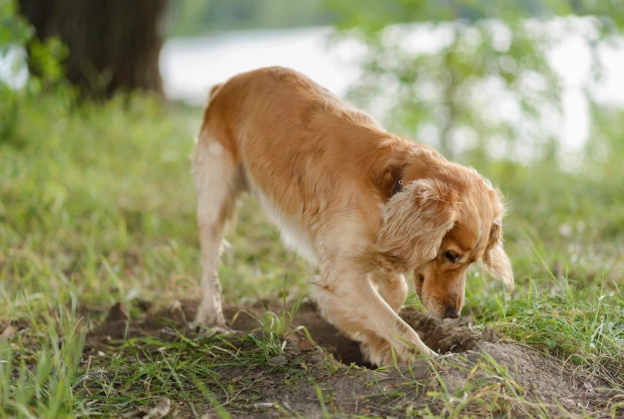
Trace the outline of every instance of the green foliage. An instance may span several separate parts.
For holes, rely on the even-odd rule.
[[[27,140],[19,130],[20,119],[25,117],[22,113],[25,97],[35,97],[43,90],[57,89],[57,98],[68,98],[74,96],[69,86],[61,82],[64,75],[64,68],[62,63],[68,53],[66,46],[56,37],[51,37],[42,42],[35,37],[32,29],[28,23],[17,11],[16,5],[13,0],[0,0],[0,59],[13,61],[12,66],[0,77],[0,95],[5,99],[0,102],[0,144],[7,143],[17,147],[24,146]],[[26,70],[26,50],[29,54],[28,62],[30,73],[25,86],[14,86],[9,83],[16,74]]]
[[[16,5],[14,0],[0,0],[0,54],[5,55],[9,47],[16,45],[24,45],[32,36],[32,31],[29,26],[27,21],[18,14]]]
[[[622,29],[624,24],[622,0],[595,1],[591,0],[572,1],[564,0],[513,0],[492,2],[487,0],[444,0],[440,1],[420,0],[394,0],[388,1],[366,0],[309,0],[297,2],[282,0],[186,0],[171,3],[171,32],[173,36],[189,35],[224,30],[296,27],[337,23],[342,27],[359,27],[365,30],[379,29],[390,23],[433,21],[446,21],[458,19],[473,21],[486,18],[507,20],[519,17],[536,17],[545,18],[572,14],[581,15],[597,15],[607,19]]]
[[[0,404],[0,417],[53,418],[72,416],[75,408],[74,387],[76,383],[79,365],[82,355],[85,331],[81,324],[76,322],[73,312],[61,307],[56,311],[41,320],[39,333],[27,336],[18,336],[11,344],[4,339],[0,339]]]
[[[28,44],[30,68],[34,77],[35,75],[35,80],[39,80],[44,87],[48,87],[58,82],[64,77],[65,73],[63,62],[68,55],[68,49],[58,37],[49,37],[43,42],[33,37]]]
[[[438,22],[460,20],[473,22],[484,19],[498,19],[506,22],[519,19],[536,18],[551,18],[557,16],[575,15],[580,16],[595,16],[600,19],[608,20],[620,28],[624,22],[624,3],[620,0],[608,0],[603,2],[591,0],[513,0],[492,2],[487,0],[444,0],[440,1],[422,0],[393,0],[382,2],[371,0],[340,1],[328,0],[326,4],[338,14],[339,25],[344,28],[356,26],[365,30],[378,30],[389,24],[398,23],[434,21]]]
[[[106,104],[76,103],[69,91],[60,89],[51,94],[30,94],[22,92],[0,97],[0,109],[12,100],[16,110],[11,129],[0,144],[0,293],[13,303],[0,305],[0,317],[18,318],[29,312],[28,295],[44,293],[47,297],[37,303],[42,313],[54,307],[57,301],[66,301],[71,292],[96,305],[140,296],[158,301],[168,293],[175,299],[196,294],[196,281],[201,265],[198,259],[194,185],[188,158],[201,118],[201,111],[167,111],[157,99],[144,96],[118,96]],[[289,288],[295,287],[305,269],[302,261],[282,249],[276,252],[277,233],[265,223],[258,223],[263,218],[249,201],[240,210],[240,231],[229,233],[234,249],[225,251],[222,276],[226,295],[233,299],[262,297],[282,290],[287,272]],[[245,232],[249,222],[257,227]]]
[[[561,114],[561,80],[547,59],[548,50],[567,37],[548,29],[548,18],[573,14],[596,16],[588,23],[593,29],[582,35],[588,47],[595,48],[624,22],[623,1],[604,2],[518,1],[500,2],[465,0],[450,1],[394,0],[386,2],[364,1],[343,1],[329,2],[342,18],[337,25],[343,37],[357,40],[366,46],[361,62],[363,75],[349,97],[357,103],[385,116],[388,125],[412,138],[431,143],[452,156],[457,149],[497,149],[509,156],[530,149],[539,152],[532,157],[552,157],[558,145],[555,131],[548,125],[553,118]]]
[[[186,156],[190,147],[190,133],[180,135],[178,128],[163,116],[163,109],[154,101],[147,98],[117,98],[105,106],[84,103],[79,108],[70,97],[59,91],[55,95],[22,96],[14,133],[23,143],[21,149],[13,147],[11,141],[1,144],[0,160],[2,201],[0,211],[2,243],[0,253],[9,260],[2,266],[2,274],[11,280],[2,282],[9,293],[19,300],[21,295],[42,292],[51,297],[50,304],[56,298],[65,299],[68,291],[82,294],[89,288],[99,294],[98,278],[102,273],[113,280],[126,259],[123,252],[130,251],[144,241],[143,233],[151,232],[162,238],[149,245],[155,251],[150,256],[142,255],[141,259],[147,269],[164,265],[174,270],[177,263],[172,258],[176,246],[165,237],[182,240],[190,236],[194,245],[195,233],[189,229],[189,235],[173,234],[175,224],[180,222],[174,215],[182,211],[185,220],[192,220],[192,206],[182,208],[176,199],[163,199],[166,193],[176,197],[186,193],[191,197],[192,183],[187,167]],[[41,277],[56,278],[67,286],[61,287],[52,280],[43,284],[38,283]],[[4,315],[20,316],[20,310],[3,307]],[[131,281],[118,284],[126,294],[133,285]],[[154,164],[162,166],[158,173],[150,173]],[[142,281],[150,274],[145,270],[137,280]],[[142,181],[149,176],[158,184]],[[158,147],[148,147],[149,142],[155,142]],[[155,212],[143,212],[147,208],[152,208]],[[111,290],[110,283],[103,288]]]
[[[30,83],[30,89],[38,89],[42,87],[48,87],[62,79],[65,73],[63,61],[68,56],[68,50],[58,37],[49,37],[43,42],[37,39],[32,28],[24,17],[19,14],[14,0],[0,0],[0,56],[4,59],[11,50],[28,51],[28,63],[31,74]],[[17,60],[12,71],[16,72],[26,65],[26,60]],[[4,87],[0,79],[0,89]],[[6,90],[6,94],[11,93]]]
[[[331,23],[333,19],[333,13],[324,6],[324,0],[310,0],[295,2],[289,2],[282,0],[212,0],[208,1],[200,0],[186,0],[172,3],[172,23],[171,32],[173,36],[188,35],[218,31],[257,28],[269,29],[276,28],[321,25]]]

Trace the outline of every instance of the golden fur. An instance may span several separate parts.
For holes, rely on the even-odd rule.
[[[430,313],[438,317],[457,317],[463,305],[466,270],[471,263],[480,260],[488,271],[511,287],[513,276],[509,260],[502,248],[502,206],[499,193],[475,171],[450,162],[429,147],[412,143],[387,132],[368,115],[349,106],[304,76],[292,70],[277,67],[261,69],[238,75],[213,89],[205,114],[194,159],[198,194],[198,220],[204,270],[201,285],[202,298],[195,323],[224,327],[217,267],[224,225],[232,215],[237,196],[245,190],[253,193],[280,229],[285,242],[320,269],[320,278],[312,280],[312,294],[325,318],[352,338],[362,342],[362,350],[370,362],[381,366],[392,362],[392,347],[400,363],[409,362],[414,350],[434,354],[397,314],[405,300],[408,288],[403,274],[413,271],[417,293]]]

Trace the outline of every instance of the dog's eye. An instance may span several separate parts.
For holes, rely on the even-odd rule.
[[[445,254],[446,259],[450,262],[452,263],[456,263],[460,257],[454,253],[449,251],[448,250]]]

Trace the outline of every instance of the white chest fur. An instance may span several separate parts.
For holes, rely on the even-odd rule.
[[[276,206],[271,198],[266,195],[257,187],[252,187],[252,191],[257,198],[264,211],[272,222],[274,223],[280,232],[281,238],[286,247],[294,251],[314,266],[318,266],[318,258],[308,231],[303,226],[302,221],[284,214]]]

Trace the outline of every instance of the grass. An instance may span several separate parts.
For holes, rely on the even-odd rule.
[[[267,312],[258,319],[264,332],[234,341],[219,336],[165,340],[155,337],[129,338],[104,344],[92,353],[83,352],[85,333],[101,323],[112,305],[120,300],[129,306],[131,317],[138,317],[137,303],[149,300],[156,310],[197,294],[200,266],[194,211],[194,189],[188,158],[201,116],[200,110],[162,105],[146,96],[119,97],[106,104],[75,104],[61,95],[14,95],[0,97],[0,108],[14,116],[0,124],[0,327],[12,326],[0,343],[0,417],[68,417],[142,412],[146,415],[162,397],[172,399],[171,415],[202,416],[206,411],[224,418],[242,413],[262,415],[270,408],[285,416],[298,416],[295,408],[285,403],[265,407],[260,390],[282,385],[288,391],[303,391],[310,385],[309,403],[317,403],[326,417],[350,416],[339,408],[341,379],[360,385],[368,407],[358,407],[360,415],[414,417],[490,417],[510,411],[535,417],[550,417],[552,409],[531,399],[510,371],[493,359],[428,361],[428,376],[416,378],[407,373],[388,391],[384,391],[384,370],[373,372],[328,361],[313,363],[307,354],[294,355],[286,338],[293,312]],[[624,390],[624,196],[621,192],[623,146],[616,140],[624,135],[624,114],[596,114],[598,127],[584,155],[577,158],[573,172],[547,160],[528,167],[508,162],[492,161],[475,152],[463,156],[463,163],[472,165],[501,187],[508,199],[509,212],[505,225],[506,248],[512,259],[518,286],[511,296],[505,296],[501,286],[473,270],[467,286],[467,307],[478,327],[491,326],[502,338],[542,352],[585,374],[603,378],[616,391],[607,414],[621,415]],[[307,293],[306,279],[315,272],[278,244],[278,233],[265,222],[252,198],[245,198],[238,209],[240,219],[229,236],[220,271],[226,303],[246,305],[263,300],[297,299]],[[447,387],[442,377],[455,369],[465,377],[458,388]],[[418,306],[417,298],[412,294],[408,304]],[[415,396],[426,394],[428,405]]]

